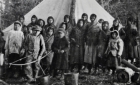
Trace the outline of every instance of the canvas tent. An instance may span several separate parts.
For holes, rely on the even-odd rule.
[[[73,1],[75,1],[75,7],[74,12],[75,12],[74,14],[76,22],[77,22],[77,20],[81,18],[82,13],[86,13],[90,16],[93,13],[97,14],[97,18],[99,19],[101,18],[105,20],[109,21],[110,25],[112,25],[113,17],[99,5],[96,1],[96,0],[43,0],[40,4],[35,7],[29,12],[25,15],[25,24],[29,24],[31,21],[31,17],[32,15],[36,15],[37,17],[45,20],[46,23],[46,21],[48,16],[53,16],[55,20],[55,25],[59,26],[58,25],[62,22],[63,22],[63,18],[66,14],[70,15],[71,8],[72,4]],[[11,25],[2,31],[6,34],[4,35],[7,36],[9,31],[13,29],[13,24]]]

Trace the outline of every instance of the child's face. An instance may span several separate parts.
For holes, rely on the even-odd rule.
[[[40,31],[34,30],[32,31],[33,35],[38,36],[40,33]]]
[[[53,30],[49,30],[48,34],[51,35],[53,34]]]
[[[15,24],[14,26],[14,30],[17,31],[19,30],[20,26],[19,24]]]
[[[113,39],[116,39],[117,38],[117,34],[115,33],[113,33],[112,36]]]
[[[23,28],[24,32],[27,32],[27,30],[28,32],[27,27],[25,27]]]
[[[59,38],[63,38],[65,36],[64,32],[59,32],[58,34]]]
[[[82,16],[82,18],[84,21],[88,19],[87,16]]]
[[[21,16],[19,20],[21,23],[24,23],[24,20]]]
[[[83,26],[83,21],[80,21],[78,25],[81,27]]]
[[[50,25],[51,24],[53,23],[53,19],[49,19],[48,21]]]
[[[39,22],[40,26],[44,26],[42,25],[44,24],[42,20]]]
[[[36,18],[31,18],[31,22],[34,23],[36,22]]]
[[[66,29],[66,25],[64,24],[62,24],[62,29],[63,27],[65,31]]]
[[[32,27],[28,27],[28,30],[31,35],[32,32]]]
[[[64,21],[64,22],[68,23],[69,22],[69,18],[65,18]]]
[[[104,23],[106,24],[103,24],[102,28],[105,32],[108,28],[108,24]]]
[[[118,26],[119,25],[119,21],[118,20],[113,22],[114,26]]]
[[[90,18],[91,22],[94,22],[96,18],[97,17],[93,16]]]

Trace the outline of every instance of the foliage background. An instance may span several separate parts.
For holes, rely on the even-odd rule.
[[[133,16],[137,21],[137,15],[140,8],[140,0],[97,0],[102,7],[106,10],[115,18],[119,18],[121,22],[121,23],[125,25],[126,21],[126,18],[130,16]],[[18,19],[18,16],[16,15],[24,15],[37,5],[43,0],[5,0],[5,10],[2,16],[3,21],[4,23],[3,22],[3,27],[7,27],[8,26],[14,21]]]

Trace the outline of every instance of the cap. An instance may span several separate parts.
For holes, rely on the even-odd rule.
[[[42,28],[40,26],[36,25],[32,27],[32,30],[41,31],[42,31]]]

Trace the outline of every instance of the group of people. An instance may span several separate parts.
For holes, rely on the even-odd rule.
[[[38,19],[34,14],[31,18],[31,22],[27,25],[24,24],[24,20],[25,20],[24,16],[20,16],[18,22],[17,20],[14,24],[14,29],[10,31],[5,41],[2,37],[2,31],[0,37],[1,48],[0,50],[2,53],[5,48],[5,54],[6,58],[8,61],[8,63],[12,63],[17,60],[25,57],[25,60],[21,62],[16,62],[17,64],[24,63],[28,65],[22,66],[15,66],[11,64],[10,69],[9,67],[8,71],[15,72],[20,72],[22,71],[28,80],[32,81],[33,79],[38,77],[40,68],[41,66],[45,70],[46,74],[49,74],[56,78],[60,73],[62,78],[64,74],[64,73],[73,72],[77,69],[76,72],[81,72],[81,70],[87,70],[89,74],[93,74],[92,73],[91,69],[94,68],[94,73],[98,73],[98,68],[101,68],[104,73],[107,68],[108,71],[112,70],[114,75],[117,66],[121,66],[121,59],[123,59],[130,60],[132,64],[133,63],[140,58],[140,46],[139,42],[140,40],[137,28],[134,20],[132,17],[128,18],[127,23],[128,24],[124,27],[121,25],[119,20],[115,19],[111,28],[109,28],[109,22],[102,19],[101,18],[98,22],[96,17],[99,17],[95,14],[91,14],[90,19],[90,23],[88,20],[88,15],[84,12],[81,17],[78,21],[76,25],[72,25],[70,17],[69,15],[65,15],[64,18],[64,22],[61,23],[59,27],[56,27],[54,23],[55,21],[53,17],[49,16],[47,20],[47,24],[44,23],[46,22],[42,19]],[[27,64],[33,61],[37,61],[36,62],[32,64]],[[44,56],[46,57],[42,59],[43,55]]]

